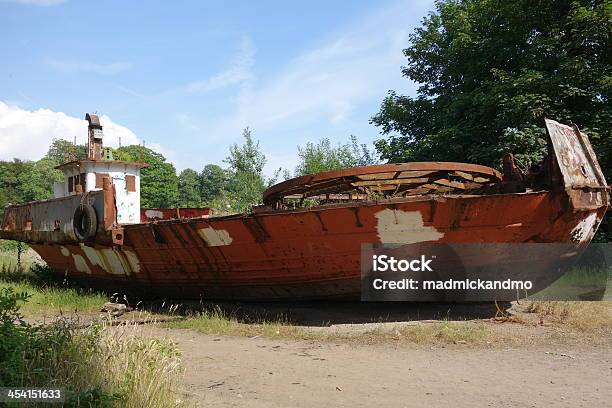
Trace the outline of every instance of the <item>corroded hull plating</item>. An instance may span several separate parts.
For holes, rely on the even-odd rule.
[[[361,247],[362,243],[403,243],[434,242],[447,243],[566,242],[589,243],[606,209],[577,212],[568,211],[565,195],[546,192],[486,196],[441,198],[436,197],[279,212],[211,219],[172,220],[155,223],[126,226],[124,246],[113,249],[108,247],[85,245],[33,245],[34,249],[55,269],[73,279],[95,287],[116,291],[123,291],[145,297],[264,300],[285,299],[359,298]]]
[[[548,159],[534,173],[525,173],[517,167],[511,155],[504,155],[504,175],[488,167],[469,164],[436,162],[393,164],[348,169],[305,176],[271,186],[263,195],[265,205],[246,215],[209,217],[207,209],[144,209],[141,224],[118,224],[117,186],[104,176],[102,190],[48,201],[11,206],[6,210],[0,231],[0,238],[28,242],[57,273],[87,286],[148,297],[208,299],[245,299],[254,300],[358,298],[360,293],[362,244],[477,243],[565,243],[584,248],[591,241],[609,205],[609,189],[587,136],[577,128],[546,120],[550,141]],[[96,235],[81,240],[74,233],[74,210],[88,204],[98,216]],[[319,203],[314,207],[303,207],[305,200]],[[289,209],[292,202],[302,208]]]

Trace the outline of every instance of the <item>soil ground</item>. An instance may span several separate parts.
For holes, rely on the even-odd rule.
[[[533,314],[522,313],[517,304],[508,309],[514,319],[501,322],[494,318],[498,308],[489,304],[453,307],[432,304],[402,308],[386,305],[372,305],[360,311],[360,305],[339,305],[330,311],[319,305],[299,307],[287,310],[279,306],[281,312],[306,330],[332,334],[326,341],[278,338],[207,335],[193,330],[165,328],[155,325],[116,327],[115,330],[173,339],[181,351],[185,366],[186,398],[199,407],[479,407],[609,407],[612,400],[612,338],[610,330],[581,332],[547,322]],[[500,341],[471,344],[420,343],[386,340],[371,344],[334,339],[333,334],[365,332],[373,329],[392,330],[408,325],[429,324],[441,315],[458,317],[451,320],[485,325],[499,336]],[[239,307],[247,314],[253,314],[252,305]],[[323,316],[327,324],[315,324]]]
[[[539,345],[526,345],[510,347],[477,347],[466,345],[397,345],[391,344],[359,345],[343,343],[283,340],[259,338],[210,336],[189,330],[165,329],[147,326],[140,329],[151,335],[171,338],[182,351],[186,370],[187,398],[202,407],[370,407],[374,406],[387,407],[601,407],[608,406],[612,400],[612,358],[610,346],[581,344],[545,346]]]

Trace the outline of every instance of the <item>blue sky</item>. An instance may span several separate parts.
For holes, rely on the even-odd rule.
[[[351,133],[367,144],[380,137],[377,128],[367,123],[390,88],[406,94],[415,94],[415,85],[401,76],[400,68],[405,61],[401,51],[408,43],[407,37],[433,7],[433,1],[340,1],[174,2],[23,0],[0,0],[0,56],[0,160],[18,157],[34,159],[44,151],[45,138],[58,137],[85,139],[82,119],[86,111],[104,114],[109,145],[116,145],[120,135],[124,144],[143,141],[160,150],[180,169],[190,167],[199,170],[207,163],[221,163],[227,154],[229,144],[240,141],[242,128],[250,126],[268,158],[267,173],[280,166],[294,170],[298,146],[328,136],[333,142],[345,142]]]

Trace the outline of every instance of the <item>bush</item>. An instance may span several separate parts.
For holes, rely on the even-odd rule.
[[[50,324],[33,325],[26,322],[19,311],[21,304],[28,301],[29,295],[16,292],[11,287],[0,288],[0,387],[45,387],[66,389],[67,398],[65,406],[108,407],[175,407],[183,404],[176,397],[179,389],[181,368],[178,351],[172,342],[162,340],[141,338],[136,336],[116,336],[104,325],[92,325],[80,330],[70,319],[60,319]]]

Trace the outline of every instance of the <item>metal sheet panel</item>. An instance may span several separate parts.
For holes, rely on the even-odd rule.
[[[575,210],[597,209],[608,204],[609,200],[606,181],[588,137],[575,126],[571,127],[546,118],[546,125],[558,165],[562,175],[564,186],[570,198],[572,205]]]
[[[163,220],[152,223],[125,226],[125,246],[113,251],[101,245],[36,245],[36,249],[46,261],[61,273],[68,272],[68,278],[76,278],[93,287],[105,287],[115,291],[142,291],[141,296],[267,300],[274,299],[315,299],[339,297],[359,297],[361,247],[363,243],[408,243],[431,242],[460,243],[489,242],[567,242],[588,243],[604,210],[576,213],[568,212],[562,207],[565,195],[546,192],[475,197],[449,197],[442,199],[405,199],[380,203],[357,203],[333,207],[276,212],[260,215]]]
[[[83,201],[90,203],[94,208],[98,217],[99,231],[104,231],[104,198],[103,191],[93,191],[83,195],[74,195],[56,199],[11,206],[6,209],[0,231],[0,238],[21,240],[27,242],[65,242],[77,240],[74,234],[73,221],[75,210]]]

